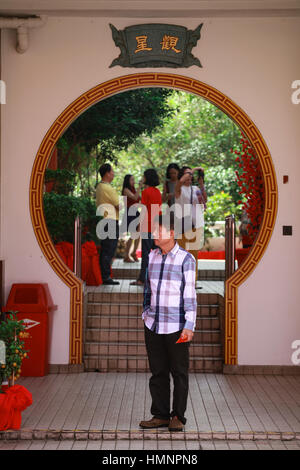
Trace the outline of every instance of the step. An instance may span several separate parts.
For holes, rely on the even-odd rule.
[[[134,280],[138,278],[141,269],[135,267],[131,268],[123,267],[125,268],[113,268],[113,275],[114,279],[125,279]],[[212,270],[204,269],[206,270],[199,269],[198,274],[198,280],[217,281],[221,281],[225,279],[225,271],[221,269],[216,271],[216,269]]]
[[[135,356],[118,358],[114,357],[99,358],[98,355],[94,357],[84,358],[85,371],[114,372],[149,372],[148,358]],[[189,372],[199,372],[218,373],[222,372],[223,367],[223,363],[222,359],[211,357],[194,357],[190,359]]]
[[[89,302],[87,304],[86,311],[87,317],[98,316],[118,316],[133,317],[140,318],[142,314],[143,308],[142,303],[122,303],[122,302],[110,304],[102,302]],[[209,304],[197,305],[197,316],[217,316],[218,314],[219,304]]]
[[[144,343],[144,329],[128,329],[123,328],[122,330],[110,328],[85,328],[85,342],[127,342],[131,343],[132,342]],[[195,330],[193,340],[196,343],[219,343],[221,340],[221,334],[220,330],[209,330]]]
[[[144,343],[108,342],[86,342],[84,346],[84,357],[89,358],[94,358],[98,357],[100,358],[113,357],[122,358],[134,356],[138,357],[143,356],[147,357],[146,347]],[[222,350],[220,343],[203,343],[199,344],[192,342],[190,348],[190,355],[193,356],[221,358]]]
[[[139,316],[133,315],[105,315],[91,314],[87,316],[86,323],[86,328],[91,329],[107,328],[112,329],[134,328],[144,329],[144,324],[141,314]],[[220,329],[220,321],[218,316],[206,316],[199,316],[196,320],[196,329],[212,329],[210,330]]]
[[[112,291],[92,292],[89,291],[86,293],[87,297],[87,303],[90,304],[98,303],[105,304],[136,304],[142,305],[144,299],[143,292],[141,288],[137,288],[140,292],[133,291],[127,292],[115,292],[113,289]],[[216,293],[197,293],[197,305],[203,305],[220,304],[225,301],[222,296]]]

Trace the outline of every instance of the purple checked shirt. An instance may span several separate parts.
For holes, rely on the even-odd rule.
[[[197,304],[196,300],[195,279],[195,258],[176,243],[171,251],[164,255],[159,248],[152,250],[149,255],[149,262],[144,289],[144,300],[142,317],[147,328],[159,334],[168,334],[176,332],[184,328],[194,331],[196,320]]]

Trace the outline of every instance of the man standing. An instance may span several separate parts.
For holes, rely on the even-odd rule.
[[[105,220],[104,221],[105,231],[99,235],[98,230],[97,229],[97,234],[101,241],[100,264],[103,284],[110,285],[119,284],[119,282],[112,280],[110,275],[112,262],[117,246],[119,235],[119,197],[117,191],[110,185],[114,177],[114,173],[113,169],[109,163],[105,163],[99,168],[99,172],[102,178],[96,189],[96,200],[97,208],[101,207],[101,215],[103,214]]]
[[[168,217],[159,215],[153,233],[155,244],[158,248],[152,251],[149,256],[149,264],[144,289],[144,305],[143,316],[145,332],[145,340],[150,368],[152,374],[149,384],[152,401],[151,411],[153,418],[148,421],[141,421],[140,426],[146,429],[161,427],[168,427],[170,431],[182,431],[186,421],[184,415],[186,410],[188,391],[189,346],[193,337],[196,319],[195,259],[192,255],[177,244],[174,237],[174,216],[172,212]],[[170,372],[174,380],[173,408],[170,413]],[[176,343],[180,339],[185,342]]]

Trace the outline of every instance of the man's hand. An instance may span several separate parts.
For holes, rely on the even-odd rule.
[[[184,335],[187,336],[187,340],[188,342],[192,341],[194,334],[195,333],[191,330],[187,329],[183,329],[181,335],[182,338]]]

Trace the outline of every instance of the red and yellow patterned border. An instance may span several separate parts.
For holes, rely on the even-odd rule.
[[[37,153],[33,166],[30,183],[30,210],[33,227],[36,237],[43,253],[53,269],[70,289],[70,353],[69,360],[70,364],[78,364],[82,362],[82,318],[83,304],[82,281],[75,276],[62,261],[55,249],[45,223],[43,211],[43,193],[44,173],[56,143],[59,138],[70,124],[85,110],[99,101],[117,93],[131,89],[145,87],[168,87],[193,93],[206,99],[217,106],[236,122],[247,136],[258,155],[262,168],[266,197],[264,218],[256,242],[247,259],[243,264],[226,283],[225,306],[225,364],[237,364],[237,290],[254,269],[260,260],[270,240],[277,212],[277,188],[276,177],[270,153],[259,131],[251,120],[231,99],[211,86],[191,78],[173,74],[159,73],[139,73],[120,77],[98,85],[83,94],[66,108],[54,122],[44,138]]]

